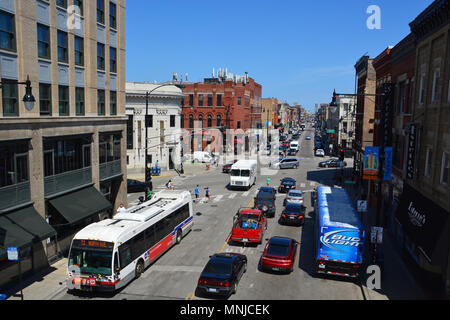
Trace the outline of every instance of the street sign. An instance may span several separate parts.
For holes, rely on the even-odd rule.
[[[357,203],[357,211],[360,212],[367,212],[367,201],[365,200],[358,200]]]
[[[333,129],[327,129],[327,133],[331,134],[335,134],[335,130]]]
[[[356,181],[344,181],[345,184],[356,184]]]
[[[11,261],[18,261],[18,248],[16,247],[7,247],[7,252],[8,260]]]
[[[373,226],[371,229],[371,243],[375,244],[382,244],[383,236],[383,228],[381,227],[377,227]]]

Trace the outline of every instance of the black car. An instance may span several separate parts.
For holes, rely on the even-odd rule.
[[[323,161],[319,163],[319,167],[326,167],[324,168],[336,167],[338,168],[342,166],[344,167],[348,164],[344,161],[340,161],[339,159],[328,159],[330,160]]]
[[[295,156],[297,154],[298,150],[294,149],[291,148],[287,153],[288,156]]]
[[[238,283],[247,269],[247,257],[244,255],[236,253],[223,253],[210,256],[210,259],[199,277],[196,293],[202,293],[228,296],[236,292]]]
[[[257,195],[254,199],[254,208],[255,208],[262,211],[267,217],[274,217],[275,215],[276,210],[275,206],[276,196],[276,191],[274,188],[270,187],[264,187],[259,189],[259,191]]]
[[[280,183],[280,185],[278,189],[278,192],[283,193],[287,193],[289,190],[297,188],[296,187],[296,180],[292,178],[283,178]]]
[[[304,225],[305,213],[306,208],[303,205],[294,203],[288,203],[287,205],[281,214],[280,222],[282,223],[289,224]]]
[[[145,188],[146,186],[145,182],[140,181],[131,179],[127,179],[127,191],[128,193],[145,192]]]

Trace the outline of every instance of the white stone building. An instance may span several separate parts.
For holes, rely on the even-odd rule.
[[[132,174],[144,172],[145,164],[145,133],[146,93],[149,92],[148,113],[149,117],[148,138],[148,162],[152,168],[157,161],[163,171],[178,168],[181,158],[180,152],[181,148],[179,143],[181,119],[181,110],[183,95],[182,90],[173,85],[169,85],[162,83],[148,83],[126,82],[126,115],[128,116],[127,135],[127,171]]]

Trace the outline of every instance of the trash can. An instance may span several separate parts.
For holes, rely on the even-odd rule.
[[[161,173],[161,168],[159,167],[153,167],[152,170],[152,175],[159,176]]]

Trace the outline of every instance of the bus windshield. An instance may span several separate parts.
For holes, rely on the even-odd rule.
[[[79,267],[80,274],[98,274],[106,276],[112,276],[112,251],[98,250],[89,250],[74,248],[72,248],[69,258],[69,271]]]

